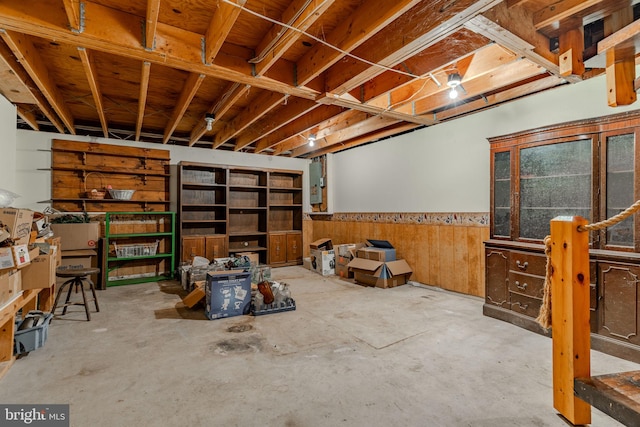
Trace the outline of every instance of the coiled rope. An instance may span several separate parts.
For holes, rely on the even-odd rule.
[[[551,276],[552,272],[551,257],[551,235],[544,238],[546,261],[546,272],[544,284],[544,293],[541,307],[536,321],[545,329],[549,329],[552,325],[551,310]],[[578,227],[578,231],[582,232],[599,230],[616,225],[635,213],[640,209],[640,199],[632,205],[618,214],[608,219],[599,222]]]

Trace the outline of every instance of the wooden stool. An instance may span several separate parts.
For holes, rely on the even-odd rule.
[[[68,290],[66,300],[64,304],[59,307],[63,307],[62,315],[65,315],[67,311],[67,307],[71,305],[81,305],[85,307],[86,316],[88,321],[91,321],[88,302],[94,301],[97,313],[100,311],[94,285],[89,276],[100,272],[100,269],[96,268],[64,269],[57,268],[56,277],[70,278],[61,285],[59,289],[51,312],[54,314],[61,296],[65,288],[68,287]],[[82,302],[70,302],[71,293],[75,285],[76,291],[77,293],[79,288],[82,295]],[[93,296],[93,300],[87,300],[84,287],[85,280],[88,284]]]

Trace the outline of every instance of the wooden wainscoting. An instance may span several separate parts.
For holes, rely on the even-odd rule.
[[[328,237],[336,244],[364,242],[367,238],[388,240],[396,249],[398,258],[405,258],[414,271],[410,280],[465,294],[483,297],[485,289],[484,278],[485,265],[483,241],[489,239],[488,213],[438,213],[434,214],[396,213],[373,214],[349,213],[350,214],[316,215],[306,216],[304,221],[305,257],[309,254],[308,244],[316,239]]]

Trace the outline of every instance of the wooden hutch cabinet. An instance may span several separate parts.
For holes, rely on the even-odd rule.
[[[640,165],[640,112],[632,112],[562,124],[488,139],[491,145],[491,185],[490,240],[485,242],[486,282],[484,314],[500,319],[539,333],[549,334],[535,322],[542,302],[546,260],[543,239],[549,232],[549,220],[561,215],[581,216],[593,223],[609,218],[627,208],[640,198],[640,178],[636,172]],[[590,233],[591,316],[592,348],[640,363],[640,217],[635,215],[615,226]]]

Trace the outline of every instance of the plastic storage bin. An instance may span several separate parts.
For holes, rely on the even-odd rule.
[[[14,355],[21,355],[26,354],[43,346],[47,340],[49,324],[53,317],[53,313],[45,313],[41,311],[31,311],[21,320],[16,320],[16,330],[14,336]]]

